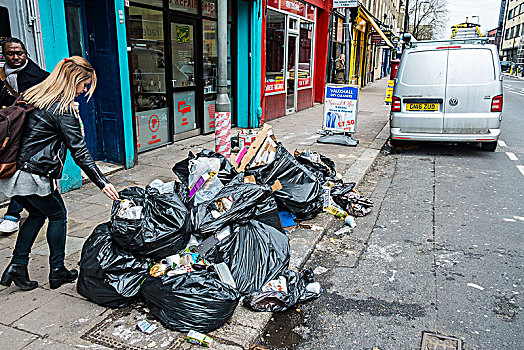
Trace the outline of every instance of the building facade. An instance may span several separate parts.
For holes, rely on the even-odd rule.
[[[522,65],[524,62],[519,62],[522,58],[522,50],[524,43],[524,0],[507,0],[502,4],[505,5],[504,12],[504,21],[502,27],[502,34],[499,53],[500,55],[501,61],[508,61]]]

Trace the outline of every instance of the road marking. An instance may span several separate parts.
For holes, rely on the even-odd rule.
[[[508,91],[508,92],[516,94],[522,96],[524,96],[524,94],[519,92],[511,91],[512,90]]]
[[[522,165],[517,165],[518,170],[522,173],[523,176],[524,174],[524,166]]]
[[[504,141],[500,140],[499,139],[498,143],[500,147],[507,147],[506,143]]]
[[[506,152],[506,153],[510,160],[514,161],[518,161],[518,159],[516,155],[512,152]]]

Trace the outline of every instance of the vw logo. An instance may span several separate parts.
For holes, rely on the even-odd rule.
[[[452,106],[457,106],[458,104],[458,99],[456,98],[453,98],[449,99],[449,105]]]

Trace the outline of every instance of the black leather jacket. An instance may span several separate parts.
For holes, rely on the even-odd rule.
[[[46,111],[38,109],[26,114],[26,118],[22,132],[22,137],[18,162],[19,169],[28,172],[55,179],[61,178],[67,150],[69,150],[76,164],[80,166],[89,179],[101,189],[109,182],[96,165],[86,146],[79,121],[73,114],[60,115],[54,112],[56,104]]]

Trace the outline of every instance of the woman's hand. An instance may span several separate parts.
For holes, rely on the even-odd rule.
[[[113,200],[118,200],[119,198],[118,193],[114,186],[110,183],[107,183],[103,189],[102,190],[103,193],[108,197]]]

